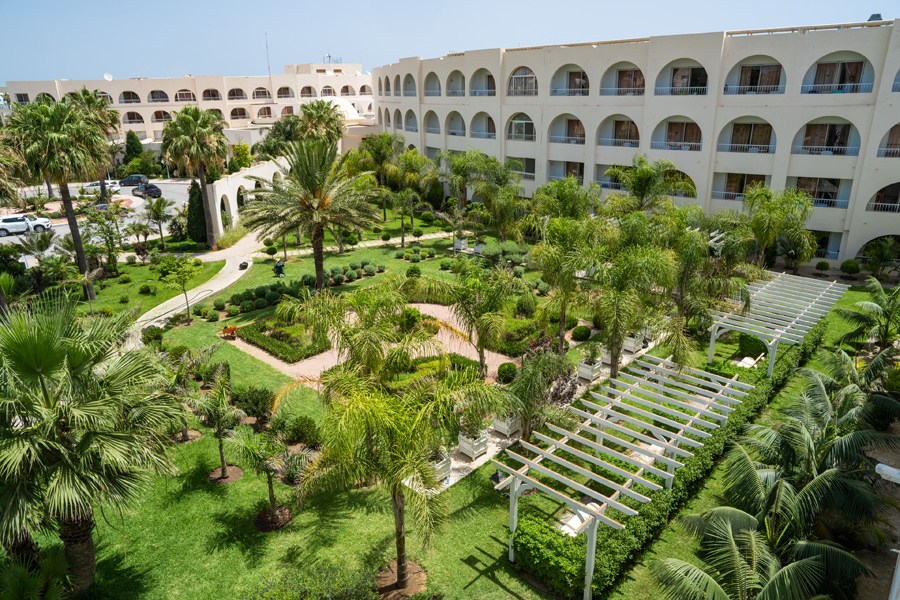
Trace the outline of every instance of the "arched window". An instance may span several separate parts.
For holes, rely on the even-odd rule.
[[[207,109],[209,112],[214,113],[218,116],[219,119],[223,118],[223,114],[222,114],[221,110],[214,108],[210,109]]]
[[[50,94],[44,92],[40,92],[35,98],[35,102],[49,102],[51,103],[56,101]]]
[[[120,95],[119,102],[121,104],[140,103],[141,99],[139,95],[132,91],[125,91]]]
[[[287,106],[282,109],[281,114],[282,117],[295,114],[294,113],[293,106]]]
[[[363,85],[360,89],[360,94],[358,95],[365,96],[371,96],[372,94],[372,89],[371,87],[367,85]]]
[[[538,83],[534,73],[529,67],[519,67],[511,74],[508,84],[508,96],[535,96],[538,92]]]
[[[253,100],[264,99],[271,99],[271,93],[265,88],[261,87],[254,90],[253,95]]]
[[[139,113],[130,111],[125,113],[123,120],[123,124],[143,124],[144,122],[143,117]]]
[[[292,88],[285,86],[278,89],[277,94],[277,98],[281,99],[288,98],[295,98],[294,93]]]
[[[342,97],[347,96],[354,96],[356,95],[354,89],[350,86],[345,85],[341,89],[341,95]]]
[[[244,100],[248,98],[245,93],[242,89],[238,88],[234,88],[228,91],[228,100]]]
[[[390,79],[386,76],[384,81],[385,85],[385,95],[391,95],[391,86]]]
[[[316,97],[316,93],[314,89],[310,86],[304,86],[301,90],[301,94],[300,94],[302,98],[307,98]]]
[[[202,101],[221,101],[222,98],[218,90],[214,89],[205,89],[202,94]]]
[[[169,102],[169,97],[164,91],[160,90],[152,90],[149,96],[148,101],[152,103]]]
[[[235,120],[248,119],[249,117],[247,111],[243,108],[233,108],[230,116],[231,120]]]
[[[262,107],[258,112],[258,118],[272,118],[272,114],[271,109],[270,107]]]
[[[190,90],[182,89],[177,92],[175,98],[175,102],[195,102],[196,98],[194,94]]]
[[[173,120],[169,112],[165,111],[155,111],[150,121],[155,123],[162,122],[168,122]]]
[[[330,86],[326,86],[322,88],[321,97],[335,96],[335,92],[333,88]]]
[[[107,93],[103,91],[98,91],[97,94],[97,98],[100,99],[104,100],[112,105],[113,101],[113,100],[111,96]]]
[[[378,95],[381,96],[383,95],[383,88],[381,79],[379,77],[378,84]]]

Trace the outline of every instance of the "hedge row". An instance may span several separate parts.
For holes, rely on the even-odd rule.
[[[268,322],[264,320],[237,329],[236,335],[242,339],[266,351],[285,362],[292,363],[317,355],[330,349],[330,344],[326,343],[322,344],[311,343],[304,346],[296,346],[286,342],[271,338],[264,333]]]
[[[705,484],[709,475],[727,446],[739,437],[743,428],[772,400],[797,367],[802,365],[817,351],[827,329],[827,317],[813,327],[806,335],[801,345],[789,348],[777,362],[771,379],[765,376],[765,371],[755,372],[745,380],[756,386],[731,415],[725,425],[715,430],[675,474],[672,488],[649,493],[651,501],[640,505],[637,515],[623,518],[624,529],[616,530],[602,526],[598,530],[596,557],[592,588],[595,598],[607,592],[626,571],[631,568],[642,552],[662,531],[677,513]],[[585,550],[585,535],[572,538],[537,517],[525,514],[520,517],[514,540],[517,567],[541,579],[553,593],[570,598],[581,597],[583,593]]]

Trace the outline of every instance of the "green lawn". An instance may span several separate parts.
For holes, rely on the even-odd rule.
[[[95,283],[97,298],[93,302],[94,311],[103,306],[109,306],[116,312],[127,309],[132,309],[140,304],[142,314],[181,293],[175,290],[167,289],[164,283],[158,281],[158,271],[149,270],[149,264],[143,265],[139,262],[133,265],[125,263],[119,263],[120,278],[106,280],[102,283],[109,285],[103,289]],[[226,261],[222,260],[203,263],[201,271],[191,279],[188,285],[189,290],[205,283],[221,270]],[[150,286],[152,292],[155,288],[155,294],[140,294],[139,289],[145,284]],[[87,302],[81,302],[79,308],[87,312],[90,308]],[[132,280],[128,283],[121,283],[121,275],[127,275]],[[128,302],[123,304],[120,300],[124,296],[128,298]]]

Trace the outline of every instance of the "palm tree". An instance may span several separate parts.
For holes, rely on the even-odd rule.
[[[278,508],[274,488],[274,477],[284,469],[289,452],[284,443],[268,433],[255,433],[249,426],[242,426],[227,433],[225,440],[234,451],[241,463],[246,467],[251,469],[258,475],[265,475],[267,481],[270,509],[273,517]]]
[[[54,248],[55,242],[55,231],[50,228],[41,232],[30,232],[25,235],[21,242],[21,249],[23,254],[34,258],[38,261],[37,265],[30,269],[35,288],[35,293],[40,294],[44,292],[43,270],[43,261],[48,252]]]
[[[73,103],[84,112],[86,120],[96,126],[108,140],[119,129],[120,113],[111,107],[111,103],[105,97],[100,95],[99,90],[89,90],[85,87],[74,93]],[[106,186],[106,167],[111,165],[116,152],[109,152],[103,157],[105,160],[97,164],[98,173],[100,182],[100,201],[104,202],[108,198]],[[119,150],[116,145],[115,151]]]
[[[320,99],[300,105],[299,125],[300,139],[311,141],[323,141],[329,143],[338,143],[343,136],[345,129],[343,115],[337,104],[328,100]]]
[[[0,199],[5,205],[10,202],[18,198],[19,194],[17,188],[22,185],[20,175],[25,166],[13,149],[4,147],[0,144]]]
[[[568,176],[562,179],[556,180],[537,188],[530,203],[530,208],[519,222],[518,226],[519,232],[532,234],[541,231],[546,219],[559,218],[578,220],[587,219],[592,210],[600,206],[600,189],[594,181],[586,189],[574,176]]]
[[[54,546],[44,550],[42,554],[29,559],[21,559],[18,555],[0,564],[0,587],[10,599],[15,598],[41,600],[60,600],[67,597],[66,591],[71,584],[68,562],[62,546]]]
[[[143,351],[123,349],[133,323],[133,315],[126,311],[103,320],[102,326],[92,319],[75,318],[75,305],[62,295],[49,295],[22,307],[13,307],[0,331],[0,401],[3,405],[0,448],[0,493],[7,499],[0,527],[0,538],[5,542],[20,540],[30,532],[52,524],[63,543],[72,570],[72,593],[81,594],[93,584],[96,564],[93,536],[95,507],[122,512],[141,498],[155,476],[173,474],[176,469],[168,453],[167,429],[179,416],[181,408],[167,396],[156,391],[166,376],[157,358]]]
[[[481,178],[486,159],[486,155],[479,150],[471,148],[464,153],[448,150],[439,151],[436,156],[436,161],[438,165],[438,175],[440,180],[448,184],[451,191],[455,193],[458,202],[457,208],[461,209],[465,207],[467,192],[467,188],[472,185]]]
[[[93,119],[86,117],[84,112],[69,100],[55,103],[32,103],[22,106],[17,104],[6,122],[4,143],[11,145],[22,156],[30,171],[42,178],[55,181],[59,188],[74,246],[80,273],[85,274],[88,268],[86,256],[68,185],[69,181],[85,180],[93,176],[97,166],[108,159],[108,143],[102,130]],[[86,295],[92,299],[97,298],[92,286],[89,282],[86,287]]]
[[[384,191],[382,197],[383,222],[387,222],[387,204],[388,192],[385,184],[388,176],[397,170],[396,162],[398,157],[405,145],[405,138],[399,134],[391,134],[386,132],[378,135],[365,137],[360,144],[360,150],[366,152],[374,165],[373,171],[377,177],[379,184]]]
[[[379,196],[378,190],[358,185],[359,180],[368,176],[344,177],[340,171],[336,144],[332,143],[303,141],[289,146],[285,157],[291,169],[284,179],[272,179],[250,178],[264,185],[253,192],[257,200],[243,207],[241,215],[244,226],[265,236],[280,237],[298,228],[311,239],[318,289],[324,288],[324,233],[326,228],[341,227],[348,229],[369,227],[378,218],[368,201]]]
[[[292,114],[281,117],[265,130],[265,136],[261,142],[257,142],[252,146],[251,151],[258,160],[262,161],[273,160],[284,155],[286,145],[301,140],[300,117]]]
[[[885,291],[883,284],[873,277],[869,277],[863,287],[870,299],[854,303],[852,308],[835,308],[836,313],[857,328],[835,340],[839,345],[846,342],[873,341],[881,350],[891,346],[900,334],[900,285]]]
[[[212,248],[215,244],[215,238],[213,214],[214,208],[209,198],[206,183],[206,172],[210,167],[223,168],[228,149],[228,142],[223,133],[225,124],[219,113],[190,105],[173,113],[173,120],[165,124],[161,152],[163,159],[177,165],[183,174],[198,172],[200,182],[207,232],[207,244]]]
[[[228,476],[228,467],[225,456],[224,445],[225,440],[230,430],[237,426],[242,418],[246,417],[245,413],[232,405],[229,398],[230,390],[230,380],[220,369],[213,377],[213,388],[209,394],[196,394],[186,398],[186,402],[190,409],[194,411],[205,425],[214,431],[218,444],[221,471],[220,478],[225,480]]]
[[[574,375],[572,365],[565,356],[548,351],[539,352],[530,358],[524,359],[518,375],[508,387],[508,391],[515,401],[511,403],[512,414],[520,418],[522,425],[522,440],[530,442],[532,432],[546,423],[551,422],[568,425],[571,420],[571,413],[565,409],[571,402],[577,389],[577,379]]]
[[[743,207],[749,218],[748,225],[757,243],[757,262],[760,267],[764,265],[766,248],[776,242],[780,233],[785,232],[789,235],[799,237],[795,230],[802,229],[812,212],[812,204],[806,193],[793,188],[786,188],[776,192],[764,184],[754,184],[744,192]]]
[[[137,241],[139,241],[145,244],[152,232],[147,223],[141,222],[134,222],[129,224],[125,228],[125,232],[126,238],[133,238]],[[180,210],[176,207],[176,213]],[[172,218],[178,218],[177,214]]]
[[[148,200],[144,208],[144,215],[147,221],[156,225],[160,235],[160,248],[165,251],[165,244],[163,230],[163,224],[171,220],[173,215],[169,213],[169,209],[175,206],[175,202],[161,197]]]
[[[415,210],[426,210],[431,207],[427,203],[423,202],[421,196],[415,189],[409,188],[405,188],[392,195],[392,210],[395,216],[399,216],[401,221],[401,248],[405,246],[405,218],[408,216],[411,220],[410,229],[414,227],[412,221]]]
[[[455,240],[463,240],[467,229],[477,229],[481,227],[480,219],[476,219],[481,213],[469,211],[458,206],[453,206],[445,212],[436,211],[435,215],[440,219],[447,223],[453,230]],[[457,246],[454,242],[453,255],[456,256],[457,250]]]
[[[614,165],[603,174],[609,180],[618,182],[626,190],[626,194],[612,194],[608,201],[620,213],[652,210],[669,200],[670,196],[682,193],[690,193],[694,191],[694,187],[690,180],[675,175],[675,165],[671,161],[665,160],[648,161],[644,154],[635,154],[631,168]]]
[[[900,244],[895,237],[890,236],[874,240],[868,244],[863,251],[867,259],[863,264],[863,268],[871,272],[873,277],[880,280],[891,270],[896,270],[896,260],[900,252]]]

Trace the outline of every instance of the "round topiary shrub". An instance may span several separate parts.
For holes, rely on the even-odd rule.
[[[253,290],[246,290],[241,294],[242,300],[243,301],[248,301],[252,302],[256,297],[255,291]]]
[[[179,244],[179,249],[183,252],[187,252],[191,250],[192,249],[192,245],[191,244],[186,242],[183,242]]]
[[[383,272],[386,270],[386,266],[384,265],[378,265],[377,267],[377,271],[379,272]]]
[[[376,273],[376,268],[375,266],[370,264],[371,265],[366,265],[363,270],[366,276],[374,276]]]
[[[815,267],[816,271],[825,272],[831,269],[830,264],[829,262],[823,260],[816,263]]]
[[[213,309],[209,309],[206,313],[205,317],[208,322],[215,322],[219,321],[220,317],[219,311]]]
[[[240,314],[241,310],[239,306],[233,305],[229,305],[226,310],[226,313],[228,317],[234,317]]]
[[[356,280],[357,276],[356,271],[352,270],[348,270],[345,275],[347,282],[352,282]]]
[[[203,262],[200,258],[196,258],[192,260],[194,266],[202,266]]]
[[[274,245],[274,240],[271,238],[266,238],[263,240],[264,246],[268,247]]]
[[[301,281],[304,286],[311,287],[316,285],[316,275],[307,273],[302,276]]]
[[[358,244],[360,240],[355,232],[349,232],[351,233],[344,234],[342,239],[345,244],[352,246]]]
[[[422,229],[418,227],[417,227],[413,229],[412,234],[415,238],[420,238],[424,233]]]
[[[420,262],[422,258],[420,254],[411,254],[410,257],[410,262],[415,263],[416,263]]]
[[[149,270],[154,271],[156,270],[156,265],[152,264],[149,266]]]
[[[125,274],[119,277],[119,283],[123,284],[127,284],[131,282],[131,278],[129,275]]]
[[[538,292],[541,296],[545,296],[546,295],[550,292],[551,286],[546,283],[542,282],[538,284],[537,288]]]
[[[265,298],[257,298],[254,302],[254,307],[258,309],[267,308],[268,304]]]
[[[390,234],[385,232],[381,236],[381,240],[385,242],[387,242],[391,239],[391,235]]]
[[[255,298],[264,298],[266,294],[271,289],[267,286],[259,286],[254,290]]]
[[[848,259],[841,263],[840,267],[840,271],[846,275],[852,277],[860,272],[860,266],[856,261],[852,259]]]
[[[498,371],[498,382],[505,384],[512,382],[517,376],[517,368],[515,364],[510,362],[499,364]]]
[[[354,271],[358,270],[363,267],[362,266],[360,262],[356,261],[351,261],[349,264],[349,269]]]
[[[409,250],[410,252],[415,253],[420,253],[421,249],[421,246],[417,245],[413,245]]]
[[[371,261],[368,259],[362,259],[360,262],[360,266],[361,268],[365,268],[367,265],[371,264]]]
[[[119,301],[120,303],[125,304],[129,303],[130,299],[128,295],[126,294],[122,294],[124,295],[120,296]]]
[[[254,301],[246,300],[241,302],[240,309],[242,313],[246,313],[251,311],[255,309]]]
[[[449,259],[445,259],[441,261],[439,266],[440,270],[444,270],[445,271],[450,270],[452,263]]]
[[[446,233],[451,233],[454,231],[453,227],[448,225],[443,228],[443,231]]]
[[[406,272],[406,276],[411,278],[414,277],[419,277],[421,274],[421,270],[418,265],[413,265],[408,268]]]
[[[591,329],[586,326],[580,325],[575,327],[572,331],[572,340],[575,341],[581,342],[585,341],[589,339],[591,334]]]
[[[239,306],[243,299],[242,294],[240,293],[233,293],[229,299],[229,303],[233,305]]]
[[[123,242],[120,246],[120,248],[124,251],[130,251],[134,248],[132,244],[127,242]],[[61,218],[57,216],[52,216],[57,213],[51,213],[48,217],[52,219],[55,218]]]
[[[404,251],[400,250],[402,251],[399,251],[395,252],[395,258],[398,259],[404,259],[405,255]]]
[[[344,265],[343,268],[343,273],[346,277],[346,273],[351,270],[350,266],[348,265]]]
[[[139,294],[146,295],[150,294],[151,290],[149,284],[144,284],[140,286],[139,290]]]
[[[337,274],[332,277],[332,278],[334,285],[340,285],[344,283],[345,278],[343,274]]]
[[[525,270],[522,266],[517,266],[513,268],[513,273],[514,277],[521,279],[524,276]]]
[[[330,269],[330,273],[332,277],[334,277],[338,275],[343,275],[344,271],[344,269],[340,266],[335,266]]]
[[[535,312],[537,303],[534,295],[530,292],[525,292],[517,298],[516,309],[517,314],[521,315],[527,318],[531,318]]]
[[[213,301],[213,305],[216,310],[221,311],[225,310],[225,304],[224,300],[220,299],[217,299]]]
[[[380,227],[376,226],[375,225],[372,229],[372,232],[377,234],[382,232],[382,230]]]
[[[278,249],[273,246],[270,246],[266,248],[265,252],[270,256],[274,256],[278,251]]]
[[[265,299],[267,304],[271,305],[277,303],[280,299],[282,294],[276,291],[271,291],[266,294]]]
[[[427,248],[426,250],[427,254],[429,257],[433,257],[436,256],[436,250],[433,248]]]
[[[424,222],[430,225],[434,220],[435,218],[433,213],[431,212],[425,211],[427,212],[424,212],[420,215],[420,219]]]
[[[135,264],[137,259],[135,255],[127,255],[126,260],[127,264],[131,265]]]
[[[202,316],[204,312],[207,308],[207,306],[200,304],[196,304],[191,307],[191,313],[196,316]]]

